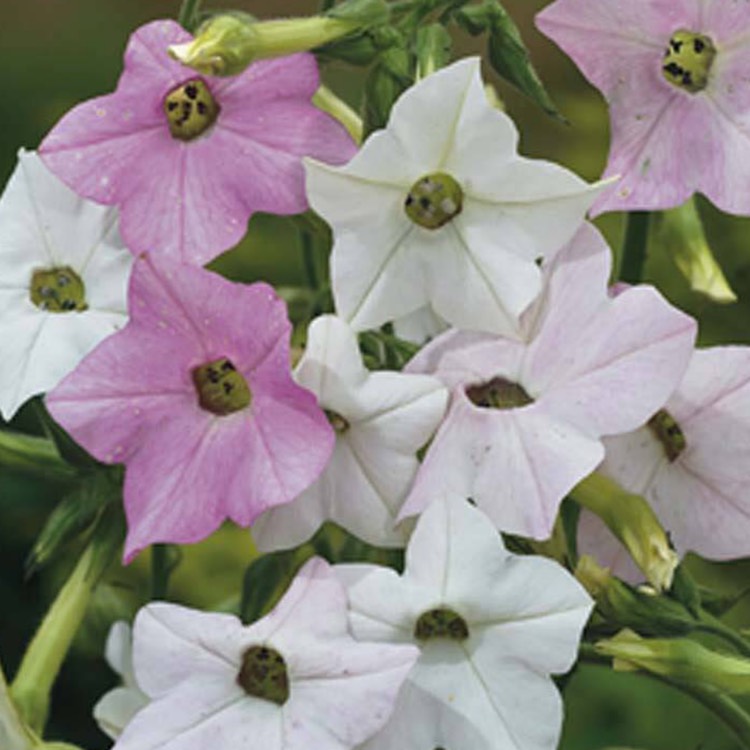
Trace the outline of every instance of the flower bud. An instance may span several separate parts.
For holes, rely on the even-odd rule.
[[[712,252],[707,240],[694,197],[681,206],[663,212],[658,237],[664,249],[688,282],[692,290],[706,296],[714,302],[724,304],[736,302],[737,298]]]
[[[750,660],[746,658],[715,652],[694,641],[685,638],[673,639],[644,639],[632,631],[625,629],[611,639],[598,642],[595,646],[596,652],[613,658],[613,669],[621,671],[644,670],[676,682],[703,685],[726,693],[737,694],[750,694]]]
[[[651,585],[658,591],[668,590],[671,586],[674,572],[679,560],[656,516],[648,504],[642,497],[625,491],[614,482],[600,474],[594,473],[577,485],[571,494],[576,501],[599,516],[626,548]]]
[[[364,28],[370,15],[345,14],[341,17],[327,16],[318,16],[257,22],[247,14],[234,13],[215,16],[208,20],[199,28],[195,37],[191,42],[173,45],[168,48],[169,54],[175,59],[205,75],[230,76],[239,74],[257,59],[276,57],[309,50],[348,35]]]

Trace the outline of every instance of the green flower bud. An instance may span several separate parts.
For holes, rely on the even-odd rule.
[[[600,474],[594,473],[575,487],[571,494],[576,501],[599,516],[626,548],[651,585],[658,591],[668,590],[671,586],[674,573],[679,561],[677,554],[672,549],[666,534],[653,511],[642,497],[625,491],[614,482]]]
[[[237,75],[249,66],[254,60],[282,56],[319,47],[340,38],[359,31],[367,25],[354,15],[350,18],[338,18],[330,15],[256,22],[251,16],[235,13],[216,16],[208,20],[199,28],[193,41],[169,46],[168,51],[173,58],[205,75],[224,76]]]
[[[613,658],[613,668],[622,671],[643,670],[677,682],[708,687],[730,694],[750,694],[750,659],[712,651],[695,641],[687,639],[645,639],[630,630],[623,630],[613,638],[595,644],[596,652]]]
[[[661,221],[658,228],[657,239],[668,255],[688,282],[692,290],[707,297],[715,303],[724,304],[736,302],[736,295],[729,284],[708,243],[695,200],[693,197],[681,206],[663,212]]]

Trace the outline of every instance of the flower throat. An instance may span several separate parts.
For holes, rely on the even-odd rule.
[[[706,88],[716,54],[716,49],[711,39],[707,36],[685,30],[678,30],[673,34],[665,51],[662,72],[665,79],[674,86],[694,94],[699,92]]]

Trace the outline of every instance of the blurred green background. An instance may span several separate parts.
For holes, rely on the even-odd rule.
[[[14,167],[18,147],[34,148],[57,119],[76,102],[113,90],[120,72],[122,52],[131,31],[149,19],[177,16],[179,2],[175,0],[2,0],[0,31],[0,184],[4,183]],[[702,707],[672,690],[635,675],[618,675],[597,666],[579,669],[565,688],[567,712],[562,747],[566,750],[591,750],[613,745],[658,750],[730,750],[735,743]],[[547,3],[542,0],[507,0],[506,7],[517,21],[540,72],[569,125],[557,123],[490,74],[521,132],[522,153],[561,162],[591,181],[599,176],[605,163],[608,141],[606,108],[599,94],[584,81],[571,62],[533,28],[533,15]],[[25,645],[71,562],[65,560],[25,580],[24,559],[50,510],[59,499],[60,489],[53,484],[0,472],[0,658],[9,676],[13,674]],[[55,689],[49,736],[78,743],[89,750],[108,747],[108,741],[96,728],[89,714],[94,701],[116,681],[101,658],[104,635],[112,618],[131,615],[147,594],[148,559],[140,559],[126,570],[116,566],[99,592],[85,627]],[[674,302],[700,318],[702,343],[750,342],[750,223],[724,216],[702,201],[701,209],[714,250],[740,299],[736,305],[718,306],[691,292],[666,257],[651,257],[646,273]],[[246,531],[225,529],[217,538],[184,550],[184,559],[173,580],[170,594],[177,600],[200,607],[225,606],[237,597],[244,569],[252,553]],[[304,274],[296,232],[288,223],[267,217],[255,217],[247,240],[219,260],[217,266],[231,277],[246,280],[265,279],[277,284],[303,283]],[[750,569],[747,564],[711,565],[692,560],[693,572],[722,590],[739,590],[746,586]],[[313,13],[317,7],[312,0],[237,0],[230,5],[263,17]],[[325,80],[356,107],[362,72],[338,64],[324,70]],[[612,215],[599,222],[613,246],[620,245],[621,217]],[[12,426],[34,432],[39,428],[30,409],[24,409]],[[456,49],[461,55],[481,51],[481,41],[461,39]],[[734,622],[750,626],[750,610],[739,606],[733,614]]]

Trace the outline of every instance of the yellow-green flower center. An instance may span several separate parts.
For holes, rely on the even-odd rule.
[[[530,405],[534,400],[520,384],[501,377],[495,377],[488,382],[466,387],[466,395],[472,403],[479,407],[505,410]]]
[[[252,400],[252,395],[245,379],[228,358],[221,358],[196,367],[192,371],[192,377],[198,396],[199,403],[202,408],[217,415],[224,416],[241,410],[249,406]]]
[[[273,649],[265,646],[251,646],[243,653],[241,669],[237,677],[237,682],[248,695],[267,700],[278,705],[283,705],[289,698],[289,682],[287,669],[283,656]]]
[[[80,312],[88,309],[85,297],[85,287],[83,281],[79,275],[68,266],[46,269],[39,269],[33,272],[30,287],[30,297],[32,302],[41,309],[50,312],[59,313],[76,311]]]
[[[342,434],[350,428],[350,423],[340,414],[334,411],[325,409],[324,412],[335,432],[339,434]]]
[[[711,38],[705,35],[682,29],[674,32],[665,51],[662,71],[666,80],[674,86],[692,93],[696,93],[706,88],[716,53],[716,49]]]
[[[404,205],[407,216],[415,223],[424,228],[432,230],[440,228],[450,221],[461,212],[463,205],[463,190],[457,181],[449,175],[444,173],[433,173],[423,177],[414,184],[407,195]]]
[[[648,422],[648,427],[656,438],[661,444],[669,461],[674,462],[687,447],[686,439],[682,430],[678,423],[667,410],[661,408]]]
[[[220,108],[207,85],[199,77],[188,81],[168,93],[164,100],[164,109],[171,134],[174,138],[185,141],[190,141],[200,136],[214,124],[220,112]]]
[[[445,638],[457,641],[462,641],[469,637],[469,629],[465,620],[454,611],[448,608],[436,608],[423,613],[418,619],[415,625],[414,632],[415,638],[419,640],[427,640],[439,638]]]

